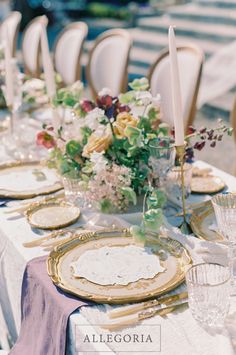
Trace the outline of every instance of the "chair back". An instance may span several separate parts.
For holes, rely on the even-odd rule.
[[[128,68],[129,55],[132,43],[132,41],[128,31],[123,29],[117,29],[113,30],[108,30],[98,37],[91,51],[90,51],[88,64],[86,70],[86,77],[94,97],[96,97],[99,91],[103,88],[109,88],[114,96],[118,95],[120,92],[124,92],[127,88],[128,77],[127,66]]]
[[[76,81],[81,79],[81,57],[83,45],[84,41],[87,36],[88,32],[88,26],[83,22],[75,22],[68,25],[59,35],[56,40],[54,48],[54,64],[56,72],[60,74],[64,84],[68,85],[72,84]]]
[[[34,18],[27,26],[23,34],[22,43],[22,52],[24,68],[24,72],[28,75],[37,78],[39,77],[42,71],[41,68],[40,58],[41,46],[41,41],[40,43],[42,24],[47,28],[48,21],[47,17],[45,15]]]
[[[201,78],[204,55],[201,49],[192,45],[185,45],[177,48],[178,63],[179,69],[181,92],[184,123],[185,130],[193,123],[196,111],[196,104]],[[161,96],[161,104],[163,117],[163,121],[173,126],[172,94],[171,96],[171,84],[170,67],[169,50],[167,48],[161,52],[156,61],[150,69],[148,77],[150,82],[151,93],[155,96],[158,92]]]
[[[20,12],[16,11],[13,11],[8,15],[2,23],[0,28],[1,34],[1,39],[3,40],[8,36],[10,50],[11,50],[12,57],[15,57],[16,53],[18,35],[22,16]]]

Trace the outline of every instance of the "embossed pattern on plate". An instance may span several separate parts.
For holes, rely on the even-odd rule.
[[[50,201],[48,202],[34,204],[32,208],[29,208],[26,212],[27,219],[29,223],[32,227],[47,230],[52,230],[66,227],[76,222],[80,215],[80,210],[79,208],[68,203],[64,201]]]
[[[216,225],[216,220],[214,210],[211,201],[207,201],[204,205],[198,208],[195,208],[192,213],[190,219],[190,224],[194,234],[198,236],[199,238],[210,241],[218,241],[223,240],[223,237],[218,233],[217,232],[210,229],[212,225]]]
[[[3,183],[2,187],[0,182],[0,198],[6,198],[23,199],[32,198],[41,195],[49,194],[57,191],[62,189],[62,185],[58,180],[55,173],[50,169],[43,167],[40,162],[10,162],[12,163],[0,164],[0,176],[4,176]],[[23,177],[25,171],[25,175],[31,171],[35,170],[35,175],[40,174],[41,169],[46,169],[49,171],[50,179],[47,184],[47,181],[43,181],[42,184],[38,183],[35,187],[25,186],[28,188],[21,187],[20,182],[20,175],[23,180],[21,185],[26,185],[27,181],[27,176]],[[14,189],[13,185],[10,186],[10,181],[13,181],[13,175],[16,173],[17,185]],[[52,179],[53,174],[56,176]],[[9,180],[9,188],[7,186]],[[9,179],[7,178],[9,173]]]
[[[203,176],[201,177],[197,176],[192,178],[191,187],[191,191],[194,193],[208,194],[215,193],[219,192],[225,188],[225,184],[223,180],[219,177],[211,175],[207,175],[209,176]]]
[[[131,302],[137,302],[156,297],[173,289],[183,282],[185,278],[185,269],[191,263],[191,259],[188,253],[182,245],[178,242],[169,238],[161,237],[162,243],[161,248],[166,250],[167,256],[166,260],[161,262],[166,271],[158,274],[151,279],[141,280],[132,282],[127,285],[99,285],[82,278],[74,278],[70,267],[71,263],[77,260],[85,251],[100,248],[104,246],[123,246],[135,244],[128,229],[123,230],[116,230],[81,233],[75,233],[73,237],[68,241],[57,246],[50,254],[47,261],[48,273],[54,283],[63,290],[76,296],[96,302],[101,303],[121,304]],[[155,247],[158,243],[158,236],[151,233],[147,236],[148,240],[148,246],[152,245],[155,254]],[[155,244],[151,242],[155,240]]]

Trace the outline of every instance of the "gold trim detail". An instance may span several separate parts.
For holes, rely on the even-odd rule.
[[[1,189],[1,186],[0,189],[0,198],[26,199],[31,198],[42,195],[46,195],[60,190],[62,189],[62,186],[60,182],[55,182],[54,184],[46,187],[43,187],[37,190],[33,190],[17,192],[13,190]],[[11,162],[2,164],[0,164],[0,174],[2,170],[20,167],[27,166],[25,167],[30,166],[41,167],[43,166],[42,162],[38,161],[19,161],[15,162]]]
[[[69,225],[73,224],[79,219],[80,215],[80,209],[77,207],[65,201],[51,201],[47,202],[43,202],[35,203],[26,211],[26,217],[28,222],[33,228],[37,228],[47,230],[55,230],[69,226]],[[41,209],[42,209],[46,208],[51,206],[66,207],[72,207],[77,208],[78,212],[76,216],[77,217],[72,218],[66,222],[65,223],[61,223],[56,226],[54,225],[45,226],[38,224],[34,223],[32,220],[34,213]]]
[[[57,246],[50,254],[47,261],[47,265],[48,273],[54,283],[64,291],[82,298],[90,300],[99,303],[119,304],[131,302],[138,302],[154,298],[175,288],[185,280],[185,271],[192,263],[190,255],[184,247],[178,242],[167,237],[161,237],[153,233],[147,234],[148,246],[155,248],[154,239],[157,245],[159,239],[161,243],[161,248],[169,251],[168,258],[172,259],[164,262],[167,268],[166,273],[169,269],[170,275],[159,274],[149,280],[140,280],[125,286],[119,285],[110,285],[104,286],[93,283],[83,278],[73,278],[69,269],[68,258],[75,258],[75,250],[82,254],[84,250],[91,248],[98,248],[104,245],[128,245],[134,243],[132,236],[128,228],[121,230],[108,230],[93,232],[75,232],[73,236],[65,242]],[[160,277],[164,278],[160,283]],[[175,264],[173,267],[173,260],[175,260]],[[164,277],[168,278],[165,281]]]

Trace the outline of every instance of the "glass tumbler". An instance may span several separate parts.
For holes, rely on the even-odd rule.
[[[230,299],[230,292],[231,288],[230,283],[230,268],[219,264],[209,263],[204,263],[193,266],[187,271],[186,275],[187,289],[188,287],[189,306],[194,318],[203,325],[213,327],[223,327],[224,321],[229,309]]]

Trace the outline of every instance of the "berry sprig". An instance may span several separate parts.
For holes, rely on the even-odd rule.
[[[185,139],[187,143],[186,150],[186,161],[192,161],[194,157],[194,149],[200,151],[205,147],[208,142],[211,143],[208,145],[212,148],[216,148],[217,143],[222,141],[225,134],[229,136],[232,136],[233,132],[233,128],[229,127],[226,126],[220,118],[218,121],[218,127],[214,128],[201,127],[200,129],[196,129],[195,127],[191,126],[188,128],[188,132],[185,138]],[[194,144],[192,146],[191,142],[192,138],[196,140]],[[174,137],[174,129],[172,129],[172,134]]]

